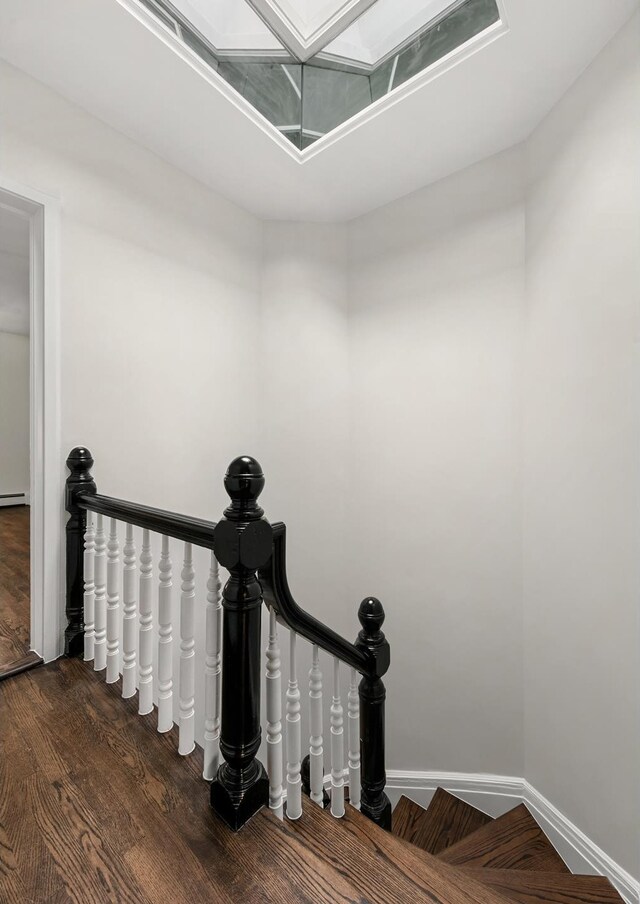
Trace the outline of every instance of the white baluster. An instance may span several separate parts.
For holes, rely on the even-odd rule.
[[[301,697],[297,679],[296,636],[294,631],[290,629],[290,666],[289,679],[286,700],[286,731],[287,753],[287,817],[292,820],[298,819],[302,813],[301,792],[302,788],[301,777]]]
[[[221,643],[222,609],[220,595],[221,584],[219,578],[218,563],[212,551],[209,578],[207,584],[205,671],[205,715],[204,738],[204,761],[203,778],[210,781],[214,779],[217,773],[219,764],[219,747],[221,700]]]
[[[93,513],[87,511],[87,518],[84,545],[84,562],[83,566],[84,580],[84,661],[92,661],[94,657],[95,622],[95,587],[94,578],[95,530]]]
[[[143,529],[142,544],[140,560],[139,599],[140,618],[139,623],[139,703],[138,712],[142,715],[151,713],[153,709],[153,638],[152,605],[153,584],[152,569],[152,557],[149,530]]]
[[[95,624],[94,647],[94,670],[101,671],[106,668],[106,538],[104,528],[103,515],[97,514],[94,567],[95,581]]]
[[[344,816],[345,809],[344,804],[344,744],[343,709],[341,701],[340,690],[339,660],[334,657],[333,695],[330,720],[331,732],[331,814],[338,818]]]
[[[116,519],[110,519],[110,530],[107,548],[107,662],[106,683],[112,683],[118,680],[120,669],[120,652],[119,647],[120,625],[119,568],[120,561],[117,531],[117,523]]]
[[[283,814],[283,795],[282,776],[283,770],[282,731],[281,668],[280,649],[278,644],[277,623],[275,610],[271,608],[269,614],[269,641],[267,651],[266,682],[267,751],[267,770],[269,778],[269,806],[280,819]]]
[[[195,650],[194,625],[195,585],[191,543],[184,543],[184,560],[182,572],[180,623],[181,642],[180,648],[179,725],[179,744],[178,751],[182,756],[192,752],[195,746]]]
[[[159,632],[158,655],[158,732],[165,732],[171,730],[173,723],[173,674],[172,651],[173,644],[172,631],[172,567],[169,548],[169,538],[162,535],[162,546],[159,567],[159,597],[158,616]]]
[[[123,554],[123,668],[122,698],[129,698],[135,695],[136,689],[136,673],[137,669],[136,656],[136,618],[137,614],[136,585],[136,553],[132,525],[127,524]]]
[[[312,667],[309,673],[310,727],[310,799],[319,805],[323,806],[324,779],[323,764],[323,749],[322,674],[319,664],[319,649],[317,645],[313,645]]]
[[[349,748],[348,755],[349,777],[349,793],[351,806],[360,810],[361,793],[360,776],[360,726],[359,699],[357,679],[357,673],[355,669],[350,670],[350,683],[348,697],[348,734]]]

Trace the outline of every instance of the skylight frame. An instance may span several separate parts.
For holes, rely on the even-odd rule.
[[[492,24],[339,124],[317,139],[308,147],[299,149],[265,116],[194,50],[184,40],[182,29],[187,28],[196,35],[205,47],[225,61],[261,62],[302,65],[287,52],[217,50],[176,10],[177,30],[166,24],[167,12],[160,18],[151,9],[165,5],[175,9],[169,0],[115,0],[165,43],[279,146],[294,160],[302,165],[358,128],[427,84],[468,59],[508,33],[509,29],[505,0],[494,0],[498,11],[498,19]],[[342,56],[334,59],[319,56],[311,64],[333,68],[346,62]],[[443,13],[428,23],[430,28],[468,1],[455,0]],[[404,48],[419,35],[423,28],[397,46]],[[395,49],[384,58],[390,58],[402,49]],[[362,71],[359,61],[352,68]],[[292,123],[287,129],[296,128]]]

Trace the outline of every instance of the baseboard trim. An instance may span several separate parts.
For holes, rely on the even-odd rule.
[[[26,493],[12,493],[10,494],[4,494],[0,495],[0,507],[9,506],[20,506],[28,504]]]
[[[437,787],[442,787],[492,816],[497,816],[523,801],[529,808],[562,857],[573,872],[591,873],[606,876],[618,891],[627,904],[640,904],[640,883],[603,851],[526,780],[518,777],[481,774],[387,770],[387,792],[394,796],[403,793],[425,806]]]

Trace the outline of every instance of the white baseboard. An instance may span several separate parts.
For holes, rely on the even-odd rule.
[[[437,772],[416,772],[387,770],[387,793],[394,805],[402,793],[426,807],[437,787],[442,787],[495,818],[523,801],[573,873],[599,874],[607,877],[618,891],[627,904],[640,904],[640,883],[610,857],[524,779],[506,776]]]
[[[0,499],[0,507],[7,506],[13,506],[29,504],[28,498],[28,494],[19,493],[8,495],[3,495]]]

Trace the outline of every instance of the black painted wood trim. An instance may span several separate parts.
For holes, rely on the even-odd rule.
[[[208,549],[214,549],[213,535],[216,523],[123,500],[98,494],[80,494],[76,497],[79,508],[112,518]]]
[[[360,649],[301,608],[291,594],[286,573],[286,527],[283,522],[273,523],[273,550],[271,560],[258,574],[262,584],[264,599],[268,606],[273,606],[278,616],[296,633],[364,675],[375,673],[376,659],[366,651]]]

